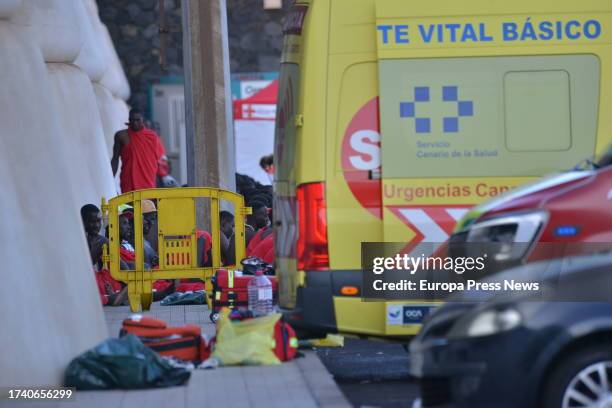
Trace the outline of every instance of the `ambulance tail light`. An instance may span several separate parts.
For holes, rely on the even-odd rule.
[[[327,235],[327,219],[325,193],[325,183],[309,183],[298,186],[297,191],[298,234],[297,247],[297,264],[298,270],[324,270],[329,268],[328,238]]]

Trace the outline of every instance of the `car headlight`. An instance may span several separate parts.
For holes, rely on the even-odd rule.
[[[450,338],[462,338],[488,336],[511,330],[519,326],[522,322],[523,318],[520,312],[513,308],[506,308],[502,309],[488,309],[472,314],[466,316],[457,321],[447,336]]]
[[[466,242],[476,244],[492,244],[491,246],[494,250],[492,255],[495,261],[502,262],[521,259],[524,255],[543,225],[547,222],[547,213],[543,211],[523,213],[499,217],[472,224],[468,229]]]

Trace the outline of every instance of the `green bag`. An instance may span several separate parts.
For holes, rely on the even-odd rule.
[[[66,369],[64,382],[66,387],[75,387],[79,390],[126,389],[158,388],[182,385],[190,378],[190,372],[183,368],[176,368],[149,348],[143,345],[137,336],[130,334],[120,338],[110,338],[106,340],[72,360]]]

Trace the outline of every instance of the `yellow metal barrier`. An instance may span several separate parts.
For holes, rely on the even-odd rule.
[[[113,278],[127,284],[130,307],[132,311],[149,310],[153,298],[152,291],[152,284],[155,280],[162,279],[196,278],[204,281],[207,294],[212,294],[211,278],[215,270],[221,267],[220,234],[220,199],[233,204],[235,220],[235,259],[237,263],[244,258],[245,248],[245,216],[251,213],[251,207],[245,207],[243,196],[234,192],[213,188],[168,188],[139,190],[120,195],[109,200],[102,199],[102,211],[105,222],[109,227],[109,244],[104,246],[103,259]],[[142,200],[155,200],[157,208],[157,222],[159,269],[145,269],[144,262],[142,211]],[[198,266],[197,245],[196,199],[209,199],[212,243],[212,265],[208,267]],[[121,242],[119,230],[119,205],[128,204],[133,207],[134,225],[135,268],[131,270],[120,270],[120,252]],[[233,267],[226,265],[222,267]]]

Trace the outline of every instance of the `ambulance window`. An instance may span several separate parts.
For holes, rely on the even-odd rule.
[[[505,75],[504,82],[506,133],[506,145],[508,150],[517,152],[538,151],[560,151],[569,149],[571,145],[571,117],[569,75],[566,71],[556,71],[538,71],[510,72]]]
[[[383,178],[412,178],[506,176],[510,177],[537,176],[561,169],[571,168],[579,161],[594,154],[597,134],[600,84],[600,61],[596,55],[582,54],[578,55],[559,55],[400,59],[378,60],[379,79],[382,173]]]

